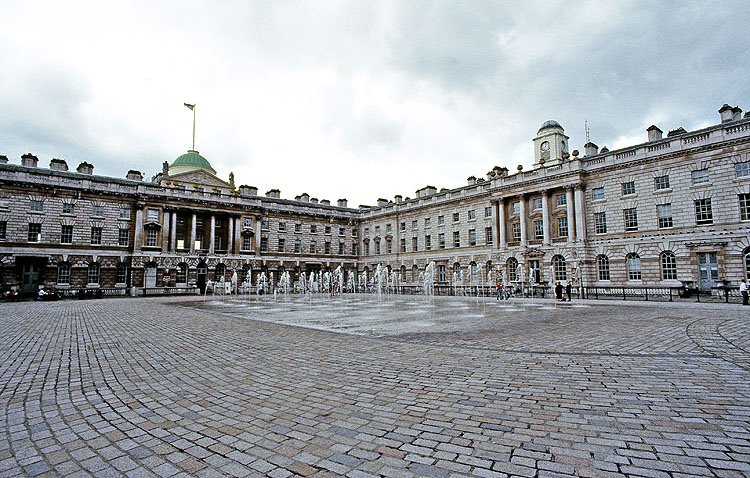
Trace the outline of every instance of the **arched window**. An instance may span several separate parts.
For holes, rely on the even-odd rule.
[[[471,262],[469,266],[469,276],[470,282],[474,283],[478,281],[477,272],[477,265],[475,262]]]
[[[597,262],[598,280],[603,281],[610,281],[610,269],[609,258],[605,255],[599,255],[596,260]]]
[[[558,281],[563,281],[567,280],[567,273],[566,262],[564,257],[560,255],[557,255],[552,258],[552,264],[554,272],[554,276],[553,280]]]
[[[412,282],[416,282],[418,281],[419,273],[419,269],[417,265],[415,263],[412,268],[412,278],[411,276]]]
[[[405,282],[407,281],[406,274],[406,266],[402,265],[400,269],[400,273],[399,282]]]
[[[517,281],[519,280],[517,272],[518,266],[518,262],[516,258],[512,257],[507,260],[507,275],[509,281]]]
[[[661,254],[661,274],[663,280],[677,280],[677,267],[675,254],[670,251],[666,251]]]
[[[100,274],[100,264],[95,262],[91,262],[88,267],[88,284],[99,284]]]
[[[187,264],[183,263],[182,263],[178,265],[176,273],[176,283],[179,284],[186,284],[187,282],[187,276],[188,268]]]
[[[493,266],[493,264],[491,260],[486,262],[485,267],[484,278],[486,281],[490,281],[491,277],[490,276],[491,272],[494,277]],[[493,281],[496,278],[492,277]]]
[[[70,279],[71,267],[70,263],[66,262],[62,262],[58,264],[57,275],[57,284],[66,285],[70,283]]]
[[[750,250],[747,250],[745,256],[744,255],[745,275],[745,279],[750,279]]]
[[[627,270],[628,280],[633,281],[640,280],[642,279],[641,268],[641,261],[639,255],[635,253],[629,253],[626,257],[626,266]]]
[[[225,265],[220,263],[216,265],[215,270],[215,277],[216,281],[220,281],[223,276],[225,280],[227,280],[226,275],[226,269]]]

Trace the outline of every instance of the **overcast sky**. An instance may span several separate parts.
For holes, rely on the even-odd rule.
[[[459,187],[469,175],[482,176],[495,165],[514,169],[519,163],[529,168],[534,160],[531,140],[544,120],[557,119],[571,138],[571,149],[584,149],[584,121],[588,121],[593,142],[611,149],[646,141],[646,127],[654,123],[666,132],[680,126],[690,130],[720,122],[717,111],[724,102],[750,110],[750,50],[747,46],[750,11],[746,1],[541,1],[537,2],[376,0],[314,1],[190,0],[161,1],[1,0],[0,11],[0,152],[19,164],[21,154],[31,151],[45,168],[53,157],[65,158],[72,170],[82,161],[93,163],[97,174],[124,177],[129,169],[141,170],[149,178],[191,147],[192,115],[183,102],[197,103],[197,148],[225,180],[233,170],[237,183],[257,186],[261,193],[277,187],[287,199],[305,192],[321,199],[349,198],[350,205],[373,204],[378,197],[411,196],[422,186]]]

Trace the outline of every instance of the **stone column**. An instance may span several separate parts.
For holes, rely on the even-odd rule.
[[[542,210],[543,232],[543,245],[550,245],[550,232],[551,228],[550,226],[549,203],[549,199],[547,190],[541,190],[542,198]]]
[[[197,215],[193,212],[191,219],[191,231],[189,249],[190,255],[195,254],[196,251],[195,246],[196,239],[197,219]]]
[[[169,249],[169,234],[170,230],[169,213],[166,209],[165,211],[164,209],[162,217],[162,239],[161,248],[163,252],[167,252]]]
[[[574,186],[575,207],[576,225],[576,240],[579,242],[583,242],[586,238],[585,214],[584,201],[584,185],[580,183]]]
[[[497,246],[499,249],[503,249],[507,248],[506,221],[505,206],[505,202],[504,198],[500,198],[497,202],[496,209],[496,222],[497,230],[496,234],[497,238]]]
[[[567,242],[570,243],[574,242],[575,234],[574,202],[573,194],[573,190],[572,186],[566,186],[566,207],[568,227],[568,231]]]
[[[261,226],[261,218],[256,216],[255,223],[255,230],[254,251],[255,255],[259,255],[260,253]]]
[[[520,226],[521,238],[521,247],[527,247],[527,209],[526,207],[525,194],[518,195],[520,204],[519,205]]]
[[[177,212],[175,211],[171,213],[170,241],[170,251],[175,252],[176,250],[176,241],[177,219]]]
[[[212,214],[210,217],[210,226],[209,249],[209,254],[213,255],[215,252],[215,230],[216,220],[215,215]]]
[[[241,232],[241,217],[234,217],[234,234],[233,253],[238,255],[240,252],[242,243]]]
[[[134,251],[141,251],[143,243],[143,204],[136,204],[135,226],[134,235]]]
[[[227,245],[226,249],[228,255],[234,254],[234,217],[230,216],[227,221],[228,230],[227,233]]]

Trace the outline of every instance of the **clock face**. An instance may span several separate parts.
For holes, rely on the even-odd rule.
[[[549,142],[546,141],[541,144],[541,151],[545,151],[543,152],[549,151],[550,147],[550,146]]]

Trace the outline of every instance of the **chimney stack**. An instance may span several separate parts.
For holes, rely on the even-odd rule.
[[[53,158],[50,162],[50,166],[49,166],[51,170],[62,171],[68,171],[68,166],[65,160],[56,158]]]
[[[338,199],[337,204],[340,207],[346,208],[348,204],[348,203],[347,199],[343,198],[344,199]]]
[[[723,123],[728,122],[733,120],[734,113],[733,112],[733,108],[727,104],[725,103],[718,111],[720,114],[722,124]]]
[[[36,168],[38,163],[38,158],[32,154],[30,153],[26,153],[21,156],[21,165],[25,167],[31,167]]]
[[[599,150],[597,145],[590,141],[584,145],[584,148],[585,156],[591,156],[595,155],[599,153]]]
[[[654,141],[661,140],[663,136],[663,131],[655,125],[651,125],[651,126],[647,128],[648,142],[652,142]]]
[[[84,162],[80,163],[76,170],[79,173],[83,174],[92,175],[93,173],[94,166],[91,164],[87,162]]]
[[[141,172],[136,170],[129,170],[126,176],[126,179],[137,181],[141,181],[143,180],[143,176]]]

